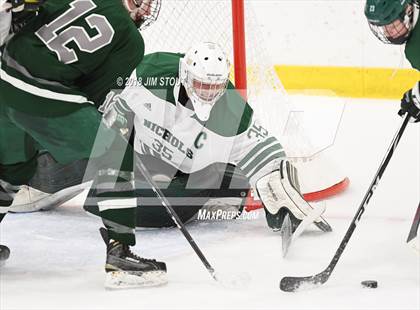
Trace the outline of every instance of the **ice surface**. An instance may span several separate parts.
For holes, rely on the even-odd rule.
[[[52,211],[32,214],[8,214],[1,226],[1,241],[13,250],[8,264],[0,271],[0,309],[396,309],[420,309],[420,269],[419,258],[405,243],[420,195],[420,124],[409,124],[399,146],[347,248],[329,281],[318,289],[291,293],[279,291],[279,282],[282,276],[306,276],[321,272],[330,261],[375,173],[400,122],[396,115],[398,101],[347,100],[346,108],[333,151],[342,168],[351,179],[351,185],[346,193],[327,202],[326,216],[335,231],[326,235],[312,227],[300,237],[286,258],[282,258],[280,236],[266,228],[263,212],[257,220],[236,222],[198,223],[188,226],[192,235],[219,274],[245,273],[250,275],[249,285],[244,288],[226,288],[213,280],[177,229],[147,230],[138,231],[136,251],[144,256],[165,260],[168,266],[169,284],[163,287],[121,291],[107,291],[103,288],[105,248],[98,232],[101,221],[97,218],[86,215],[74,199],[71,204]],[[363,290],[359,282],[366,279],[376,279],[380,285],[377,290]],[[322,104],[322,97],[312,97],[313,104]]]

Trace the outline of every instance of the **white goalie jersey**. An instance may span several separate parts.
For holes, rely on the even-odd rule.
[[[241,97],[231,83],[227,91],[215,104],[207,121],[202,123],[195,115],[185,91],[178,79],[178,64],[182,54],[164,53],[156,53],[150,55],[146,55],[144,60],[126,83],[126,88],[118,97],[123,100],[116,100],[127,105],[134,112],[135,144],[135,151],[141,154],[148,154],[159,158],[185,173],[192,173],[200,170],[214,163],[221,163],[232,164],[239,168],[249,179],[251,186],[262,176],[267,174],[278,168],[278,162],[286,156],[281,144],[259,123],[250,107]]]

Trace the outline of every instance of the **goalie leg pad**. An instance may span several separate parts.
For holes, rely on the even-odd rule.
[[[263,204],[266,211],[267,220],[270,227],[276,229],[281,229],[281,225],[285,215],[281,209],[284,208],[289,212],[294,228],[314,209],[309,203],[305,201],[300,192],[297,169],[290,164],[287,160],[281,160],[279,169],[263,177],[256,182],[256,186],[257,192]],[[321,217],[320,217],[313,222],[318,228],[324,231],[330,231],[332,230],[329,224]]]

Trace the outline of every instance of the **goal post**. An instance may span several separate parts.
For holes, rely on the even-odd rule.
[[[246,67],[247,69],[246,54],[245,19],[244,0],[232,0],[232,23],[233,39],[234,61],[235,82],[235,86],[239,91],[244,98],[247,98],[247,74]]]

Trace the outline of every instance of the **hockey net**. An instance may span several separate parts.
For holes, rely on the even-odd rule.
[[[237,88],[243,88],[241,78],[245,78],[247,83],[246,90],[246,95],[250,104],[266,128],[280,140],[290,158],[298,165],[303,165],[319,155],[321,149],[329,145],[315,146],[307,136],[299,113],[293,113],[287,94],[276,72],[267,48],[265,36],[254,7],[256,1],[230,0],[163,0],[159,17],[155,24],[142,32],[146,45],[146,54],[159,51],[184,53],[193,45],[200,42],[214,42],[220,44],[233,63],[234,58],[236,68],[232,69],[231,78]],[[308,188],[309,194],[320,192],[310,198],[321,199],[336,194],[347,186],[347,181],[341,175],[333,178],[325,184],[316,184]],[[332,170],[331,166],[326,168],[324,163],[312,163],[321,171],[327,169]],[[244,50],[237,49],[241,36],[245,36]],[[244,19],[244,30],[237,27],[238,17]],[[337,190],[322,192],[337,183],[339,186]],[[245,62],[236,59],[246,59],[246,68],[237,68]],[[246,76],[237,77],[238,73],[243,72]]]

